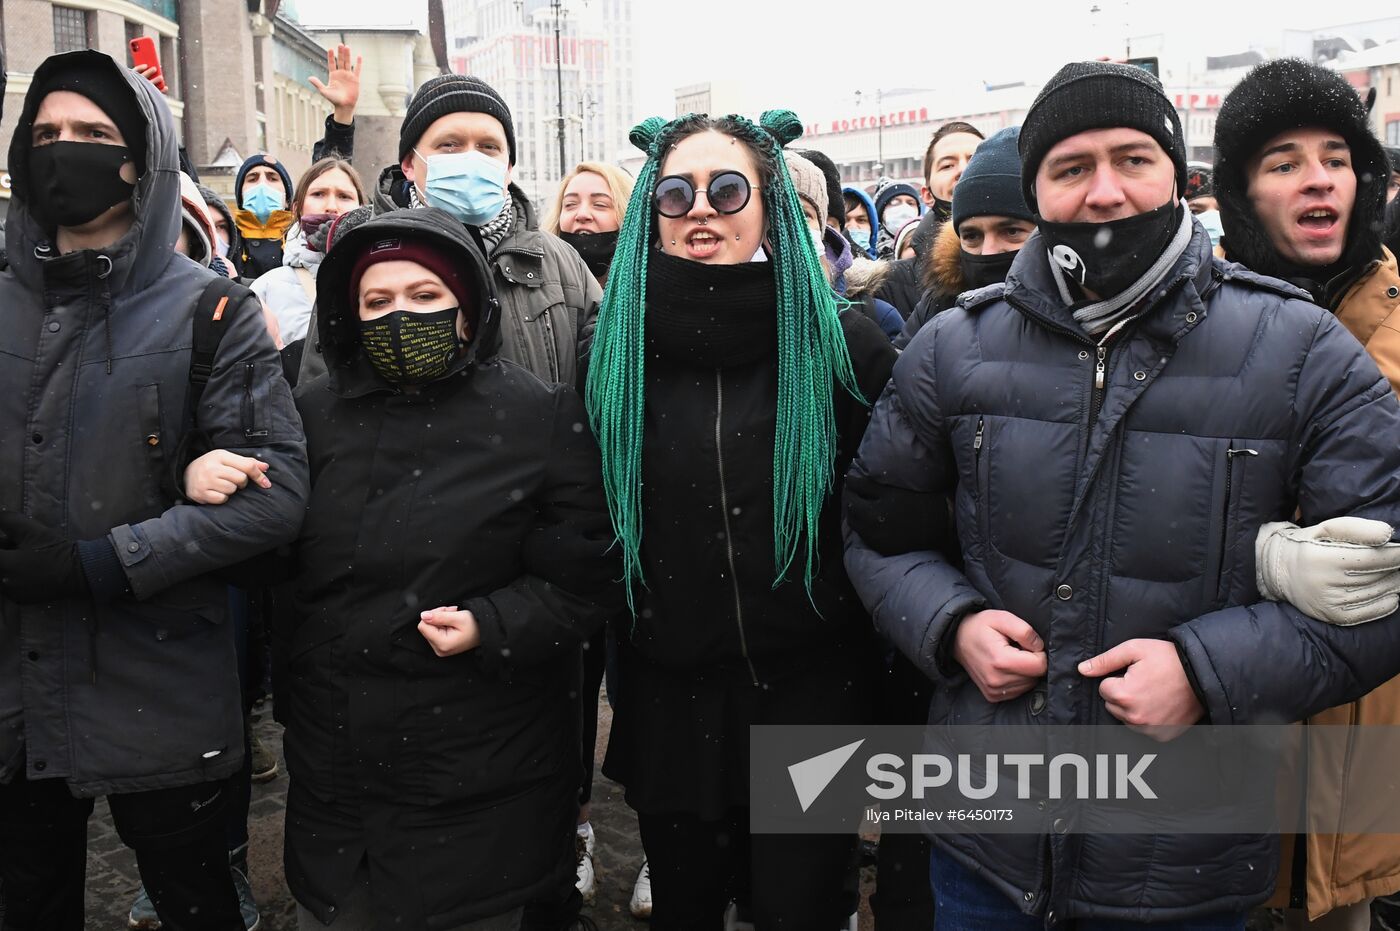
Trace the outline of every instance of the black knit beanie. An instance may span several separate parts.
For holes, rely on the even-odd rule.
[[[496,118],[504,128],[508,149],[509,165],[515,165],[516,142],[511,112],[502,97],[487,83],[476,77],[456,74],[447,74],[433,78],[421,85],[409,103],[400,132],[399,157],[400,163],[416,145],[428,128],[438,119],[448,114],[458,112],[481,112]]]
[[[1054,145],[1083,131],[1123,127],[1140,130],[1156,140],[1175,165],[1178,196],[1186,189],[1186,160],[1183,131],[1178,113],[1165,94],[1159,80],[1144,69],[1116,63],[1089,61],[1068,63],[1042,88],[1027,114],[1021,128],[1019,147],[1022,163],[1022,189],[1027,204],[1036,207],[1034,186],[1039,164]]]
[[[1300,270],[1288,267],[1262,229],[1248,195],[1247,165],[1266,142],[1285,130],[1309,127],[1327,128],[1341,135],[1348,145],[1358,185],[1340,268],[1354,268],[1380,256],[1383,218],[1390,166],[1383,147],[1371,131],[1364,102],[1349,82],[1336,71],[1294,58],[1268,61],[1252,69],[1224,99],[1216,121],[1215,194],[1220,205],[1225,245],[1230,258],[1259,273],[1279,277],[1297,277]]]
[[[1204,197],[1214,197],[1214,173],[1212,168],[1195,165],[1188,165],[1187,182],[1183,197],[1188,201]]]
[[[1033,221],[1034,215],[1025,202],[1021,186],[1021,165],[1017,152],[1020,127],[1009,127],[998,132],[979,146],[964,170],[954,189],[951,220],[956,230],[965,219],[976,216],[1007,216]]]
[[[132,87],[123,80],[115,80],[111,66],[104,62],[92,59],[80,59],[68,67],[56,70],[40,85],[32,99],[39,103],[50,93],[57,91],[71,91],[89,99],[109,117],[120,132],[137,170],[138,177],[145,174],[148,124]]]
[[[837,219],[839,226],[844,228],[846,221],[845,204],[839,171],[828,155],[818,150],[804,149],[796,152],[820,169],[825,178],[828,198],[828,215]]]

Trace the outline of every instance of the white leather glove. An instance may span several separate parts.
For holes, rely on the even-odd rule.
[[[1268,600],[1288,602],[1307,615],[1334,625],[1351,626],[1387,617],[1400,607],[1400,544],[1390,542],[1394,530],[1383,522],[1352,517],[1338,517],[1304,529],[1286,521],[1264,524],[1256,539],[1256,570],[1258,590]]]

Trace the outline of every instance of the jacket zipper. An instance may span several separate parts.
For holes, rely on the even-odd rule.
[[[1109,329],[1095,347],[1096,355],[1094,382],[1089,419],[1089,431],[1092,436],[1093,427],[1101,408],[1106,390],[1106,369],[1110,342],[1132,318],[1124,318]]]
[[[1228,542],[1230,523],[1230,509],[1236,456],[1246,456],[1256,457],[1260,454],[1254,449],[1235,449],[1232,443],[1226,450],[1227,466],[1226,470],[1224,499],[1222,507],[1222,517],[1219,552],[1217,567],[1217,596],[1224,581],[1223,572]]]
[[[749,655],[743,620],[742,603],[737,577],[735,557],[729,513],[722,444],[722,424],[723,394],[722,371],[716,369],[717,405],[715,423],[715,439],[723,525],[725,534],[727,557],[730,574],[741,652],[747,665],[754,686],[759,687],[760,683]]]
[[[553,334],[551,316],[547,309],[542,312],[545,327],[546,337],[546,356],[554,382],[560,381],[560,368]]]
[[[268,435],[268,430],[257,430],[255,423],[255,407],[253,393],[255,378],[255,365],[251,363],[244,363],[244,372],[243,418],[245,438],[250,440],[255,439],[265,439]]]

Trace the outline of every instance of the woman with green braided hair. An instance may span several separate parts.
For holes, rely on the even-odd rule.
[[[859,312],[842,312],[823,274],[780,148],[800,134],[800,122],[788,111],[769,111],[758,125],[742,117],[652,119],[633,129],[632,140],[648,154],[626,212],[589,358],[585,402],[603,454],[603,476],[632,609],[619,626],[618,695],[604,772],[624,785],[650,859],[656,931],[720,928],[731,898],[751,907],[755,927],[831,931],[844,926],[854,903],[841,892],[856,837],[748,835],[748,727],[761,724],[838,724],[868,721],[877,662],[871,626],[844,573],[839,509],[841,479],[863,435],[869,408],[888,378],[896,354],[881,331]]]

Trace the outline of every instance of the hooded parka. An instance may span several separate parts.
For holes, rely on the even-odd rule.
[[[882,556],[857,535],[848,535],[847,568],[876,625],[936,682],[930,724],[1114,724],[1093,681],[1078,675],[1077,664],[1131,638],[1159,638],[1175,643],[1210,724],[1288,723],[1359,696],[1400,671],[1400,617],[1341,628],[1310,620],[1288,604],[1258,601],[1253,542],[1262,523],[1300,516],[1304,525],[1349,514],[1400,524],[1400,408],[1371,359],[1335,319],[1290,286],[1213,258],[1208,235],[1198,223],[1185,253],[1146,299],[1142,314],[1104,345],[1105,388],[1094,388],[1098,350],[1059,299],[1039,233],[1020,251],[1004,284],[972,292],[923,328],[901,356],[849,476],[891,491],[951,495],[965,566],[960,570],[934,550],[914,547]],[[938,847],[988,880],[1026,912],[1055,920],[1088,917],[1147,922],[1244,911],[1268,898],[1278,871],[1278,842],[1274,835],[1107,835],[1064,824],[1043,834],[935,835]],[[1009,611],[1027,621],[1047,644],[1048,677],[1018,699],[989,704],[950,655],[958,620],[983,607]]]
[[[219,779],[239,769],[243,754],[243,724],[234,642],[226,622],[227,584],[209,574],[294,538],[303,511],[308,477],[301,426],[255,298],[245,290],[224,313],[229,322],[193,423],[209,443],[270,464],[271,489],[247,488],[222,507],[197,507],[181,502],[170,476],[186,424],[194,309],[207,284],[220,276],[173,251],[182,220],[174,121],[154,85],[99,52],[81,51],[48,58],[36,72],[32,88],[43,88],[52,74],[74,66],[110,68],[113,84],[130,88],[146,121],[147,170],[133,192],[133,226],[115,245],[61,255],[28,208],[30,130],[41,96],[31,89],[9,154],[15,189],[6,222],[10,265],[0,276],[0,419],[7,441],[0,445],[0,508],[21,512],[74,540],[108,539],[125,571],[131,594],[102,605],[78,597],[30,607],[0,600],[0,782],[8,782],[24,763],[27,779],[61,778],[80,797],[170,787]]]
[[[500,311],[481,252],[461,224],[437,209],[396,210],[338,238],[318,273],[319,327],[329,372],[297,392],[307,429],[313,488],[297,551],[296,617],[276,635],[286,690],[286,752],[291,779],[287,823],[286,878],[299,903],[329,922],[366,857],[378,925],[437,929],[504,913],[572,884],[577,806],[580,646],[622,602],[598,455],[581,401],[570,386],[548,384],[498,355]],[[379,377],[361,347],[357,305],[348,298],[352,265],[369,244],[400,235],[430,240],[475,282],[475,332],[447,375],[416,390],[397,387]],[[439,658],[417,628],[420,611],[451,604],[473,613],[482,633],[479,648]]]

